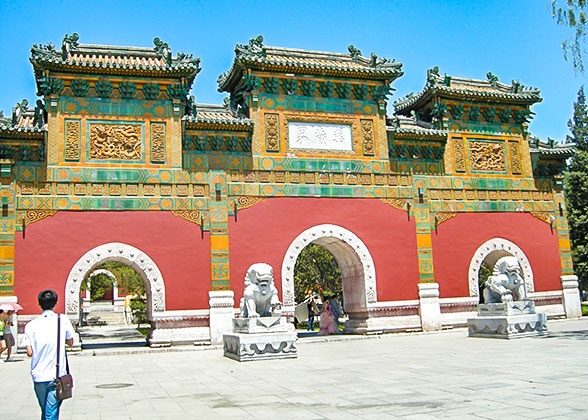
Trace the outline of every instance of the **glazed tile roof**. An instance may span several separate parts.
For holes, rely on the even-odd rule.
[[[28,108],[28,101],[24,100],[22,102],[16,105],[13,109],[12,118],[7,118],[0,115],[0,133],[7,135],[17,135],[25,133],[44,133],[46,130],[46,125],[41,121],[40,125],[35,116],[35,108]]]
[[[31,59],[37,78],[42,77],[42,69],[50,69],[64,71],[80,71],[80,66],[85,72],[98,73],[118,73],[129,74],[135,72],[151,74],[156,73],[162,76],[169,76],[194,77],[200,70],[199,64],[200,59],[179,52],[176,57],[172,57],[171,50],[167,44],[157,38],[153,39],[156,47],[150,48],[82,44],[78,43],[79,36],[75,33],[70,36],[66,35],[59,51],[53,44],[43,45],[34,45],[31,50]]]
[[[237,117],[229,110],[224,106],[220,105],[202,104],[196,104],[196,116],[190,115],[186,115],[182,118],[185,122],[197,124],[216,124],[238,126],[244,126],[253,127],[253,121],[249,119]]]
[[[432,124],[421,120],[417,120],[415,116],[410,117],[398,116],[394,116],[387,119],[387,131],[403,137],[420,137],[424,139],[447,139],[448,130],[432,129]]]
[[[575,147],[573,143],[559,143],[554,140],[549,138],[547,142],[541,140],[533,136],[529,136],[530,153],[534,154],[538,154],[543,157],[558,158],[568,158],[573,156],[575,152]]]
[[[424,89],[420,92],[416,94],[411,93],[400,99],[394,102],[395,111],[405,113],[410,110],[416,108],[430,100],[434,96],[466,98],[472,100],[480,100],[504,102],[525,105],[530,105],[542,101],[539,90],[535,88],[528,88],[515,81],[510,86],[499,82],[497,77],[491,73],[487,73],[488,81],[454,77],[446,75],[442,76],[439,73],[439,69],[436,67],[427,71],[427,82]]]
[[[237,44],[235,50],[235,59],[230,70],[218,77],[219,91],[227,91],[239,81],[244,68],[250,68],[266,70],[299,71],[308,74],[342,74],[353,75],[360,78],[370,78],[390,81],[402,76],[402,63],[380,58],[372,54],[371,59],[361,56],[361,52],[352,46],[349,47],[350,53],[346,54],[267,46],[263,45],[263,38],[260,36],[251,40],[248,45]]]

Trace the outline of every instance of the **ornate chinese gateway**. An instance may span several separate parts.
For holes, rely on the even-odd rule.
[[[426,330],[466,324],[480,300],[479,275],[482,265],[491,271],[501,257],[517,258],[527,297],[548,316],[577,316],[577,286],[573,272],[561,173],[574,150],[567,146],[537,139],[528,132],[532,105],[541,101],[540,92],[514,81],[506,85],[490,72],[484,81],[442,75],[437,67],[427,71],[424,90],[396,101],[392,110],[387,106],[393,82],[403,75],[401,63],[374,55],[366,57],[352,45],[347,53],[331,53],[265,46],[261,36],[236,46],[233,64],[218,80],[218,90],[227,94],[223,105],[198,104],[188,94],[200,69],[200,60],[187,53],[173,54],[169,45],[156,37],[152,48],[81,44],[77,34],[65,37],[61,45],[33,45],[31,56],[39,97],[33,107],[24,99],[8,117],[0,117],[0,195],[3,203],[0,224],[0,299],[18,300],[25,308],[21,321],[34,312],[38,290],[51,287],[60,293],[60,306],[74,319],[78,319],[80,286],[87,273],[106,261],[121,261],[140,273],[147,287],[151,346],[178,343],[217,343],[231,330],[247,267],[259,260],[272,266],[285,319],[291,319],[294,308],[294,264],[303,247],[313,242],[333,253],[342,272],[345,310],[349,315],[346,333],[370,333],[419,328]]]

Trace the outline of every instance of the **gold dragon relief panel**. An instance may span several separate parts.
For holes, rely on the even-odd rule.
[[[89,123],[88,143],[89,147],[88,153],[89,159],[98,160],[123,161],[138,161],[142,160],[143,154],[143,128],[142,124],[124,123],[120,124],[102,123]]]
[[[478,172],[506,172],[506,163],[504,142],[475,140],[469,140],[468,145],[471,170]]]

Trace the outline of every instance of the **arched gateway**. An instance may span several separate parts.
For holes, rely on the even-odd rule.
[[[297,259],[303,249],[311,243],[321,246],[331,253],[335,259],[341,271],[345,304],[345,311],[349,313],[351,319],[354,314],[366,313],[369,305],[377,301],[375,266],[371,254],[365,245],[354,233],[340,226],[328,224],[323,224],[312,227],[303,232],[294,239],[286,253],[282,265],[282,289],[285,312],[294,311],[294,270]]]
[[[119,243],[108,243],[97,247],[87,252],[75,263],[68,276],[65,292],[66,313],[72,319],[78,319],[80,310],[79,299],[80,289],[85,276],[96,267],[106,262],[115,261],[123,263],[134,269],[141,277],[146,287],[147,299],[147,317],[151,320],[154,313],[165,311],[165,288],[161,272],[153,260],[142,251],[130,245]]]
[[[494,238],[483,243],[476,251],[470,263],[468,274],[470,296],[480,299],[479,292],[478,278],[481,265],[485,262],[491,270],[497,260],[505,256],[513,256],[517,258],[522,271],[527,293],[533,293],[534,289],[533,272],[529,260],[521,249],[514,243],[502,238]]]

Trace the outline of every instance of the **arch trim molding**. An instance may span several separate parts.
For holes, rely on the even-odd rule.
[[[512,242],[502,238],[494,238],[482,244],[476,251],[470,263],[468,274],[469,288],[470,297],[475,297],[479,299],[479,292],[478,279],[480,267],[485,258],[493,252],[498,251],[503,251],[517,258],[521,267],[527,293],[533,293],[534,289],[533,272],[529,261],[525,254],[517,245]]]
[[[373,259],[366,245],[352,232],[340,226],[329,224],[323,224],[309,228],[296,237],[290,245],[283,259],[281,273],[282,290],[284,305],[286,307],[293,307],[295,302],[294,297],[294,270],[297,259],[303,249],[308,245],[322,238],[326,238],[331,237],[342,241],[352,248],[359,258],[364,273],[365,293],[365,301],[369,305],[377,302],[376,274]]]
[[[79,312],[79,295],[82,282],[86,274],[99,264],[110,261],[117,261],[127,264],[137,271],[148,287],[148,305],[153,313],[161,312],[165,311],[165,288],[162,275],[158,267],[152,259],[144,252],[130,245],[114,242],[101,245],[87,252],[74,264],[68,276],[65,288],[65,301],[66,313],[69,315],[77,315]]]

